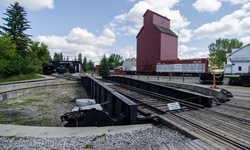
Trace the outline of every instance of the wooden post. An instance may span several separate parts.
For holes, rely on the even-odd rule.
[[[213,72],[213,85],[210,87],[216,89],[217,87],[216,88],[216,83],[215,72]]]

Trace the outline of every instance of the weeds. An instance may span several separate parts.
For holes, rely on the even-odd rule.
[[[6,82],[19,81],[24,80],[37,79],[42,78],[36,74],[32,73],[34,74],[29,74],[21,75],[23,74],[19,75],[11,76],[7,78],[2,78],[0,79],[0,83]]]
[[[105,132],[104,134],[96,136],[91,140],[91,143],[85,145],[85,148],[88,149],[93,149],[93,142],[97,140],[98,138],[102,138],[102,137],[106,136]]]

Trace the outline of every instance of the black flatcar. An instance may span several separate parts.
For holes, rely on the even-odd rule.
[[[248,87],[250,86],[250,74],[248,73],[249,74],[239,75],[239,77],[235,78],[229,78],[229,80],[228,84],[231,85],[245,86]]]

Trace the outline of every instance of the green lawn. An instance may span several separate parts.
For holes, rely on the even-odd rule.
[[[36,79],[41,78],[41,77],[34,73],[32,74],[18,75],[12,76],[2,79],[1,77],[0,82],[0,83],[7,82],[18,81],[25,80]]]

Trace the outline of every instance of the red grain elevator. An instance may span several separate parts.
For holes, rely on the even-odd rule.
[[[136,37],[137,39],[137,72],[152,72],[156,71],[156,64],[161,61],[164,60],[177,60],[178,46],[178,37],[170,28],[170,19],[169,19],[150,10],[147,10],[143,16],[144,18],[144,22],[143,26]]]

